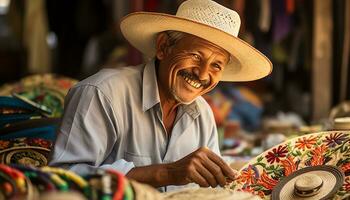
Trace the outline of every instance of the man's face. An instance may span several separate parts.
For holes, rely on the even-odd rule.
[[[160,92],[163,92],[165,98],[175,100],[180,103],[187,104],[191,103],[195,98],[208,92],[214,88],[221,78],[225,66],[229,60],[229,56],[228,52],[213,44],[201,38],[187,34],[173,46],[169,48],[166,43],[168,36],[164,34],[164,35],[158,37],[164,37],[157,40],[158,44],[157,57],[160,62],[158,76]]]

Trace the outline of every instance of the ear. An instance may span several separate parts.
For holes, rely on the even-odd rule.
[[[166,54],[166,49],[168,37],[169,36],[165,33],[160,33],[157,35],[156,42],[156,56],[158,60],[160,60],[164,59],[164,58]]]

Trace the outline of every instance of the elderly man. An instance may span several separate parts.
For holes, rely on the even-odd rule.
[[[142,12],[133,13],[125,17],[121,23],[121,31],[129,42],[151,59],[144,65],[105,69],[82,81],[72,88],[66,98],[65,112],[56,143],[50,165],[64,167],[80,173],[85,173],[97,168],[118,170],[128,177],[170,191],[178,186],[194,183],[206,187],[224,186],[228,180],[235,178],[235,172],[220,158],[216,126],[211,109],[201,96],[214,88],[219,81],[242,81],[253,80],[266,76],[271,72],[272,66],[267,58],[237,37],[240,24],[240,20],[237,13],[210,0],[189,0],[181,4],[176,15]]]

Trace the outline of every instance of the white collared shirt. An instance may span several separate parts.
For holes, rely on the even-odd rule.
[[[154,60],[144,65],[121,67],[110,69],[104,69],[92,76],[80,82],[71,89],[65,98],[65,111],[54,148],[50,165],[57,166],[72,170],[80,174],[86,174],[97,168],[112,168],[125,174],[135,166],[143,166],[177,161],[201,147],[206,146],[219,155],[218,138],[214,117],[211,108],[203,98],[199,96],[192,104],[179,106],[173,129],[169,138],[163,125]],[[179,186],[170,186],[160,189],[168,191],[177,188]]]

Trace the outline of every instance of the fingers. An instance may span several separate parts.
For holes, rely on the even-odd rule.
[[[213,176],[213,173],[200,163],[200,164],[197,165],[196,169],[199,173],[200,175],[201,173],[202,177],[206,179],[207,183],[209,183],[211,187],[215,188],[218,184],[219,183],[221,185],[216,178],[214,174]]]
[[[190,180],[191,178],[191,181],[196,183],[202,187],[209,187],[210,185],[204,177],[196,170],[192,171],[192,174]]]
[[[226,182],[226,178],[223,173],[221,167],[209,159],[207,157],[207,159],[203,164],[207,170],[208,169],[210,172],[211,176],[213,176],[217,183],[221,186],[225,186]],[[215,185],[214,187],[216,187]]]
[[[230,179],[233,180],[235,179],[237,172],[230,167],[225,161],[213,152],[209,150],[207,154],[208,158],[218,166],[219,166],[222,171],[222,173]]]

